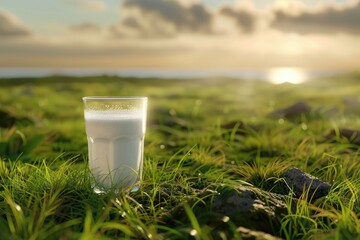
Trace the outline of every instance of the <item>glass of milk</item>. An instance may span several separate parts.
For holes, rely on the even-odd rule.
[[[146,129],[147,97],[99,97],[83,97],[84,109],[85,125],[88,143],[89,163],[90,171],[94,178],[94,190],[97,192],[110,189],[119,190],[137,190],[139,182],[142,178],[144,139]]]

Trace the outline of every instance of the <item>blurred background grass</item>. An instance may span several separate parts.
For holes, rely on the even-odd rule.
[[[272,138],[262,144],[271,144],[275,146],[262,146],[282,149],[285,142],[287,147],[291,139],[279,138],[279,136],[292,136],[295,146],[305,135],[321,139],[327,130],[344,127],[355,129],[359,128],[359,104],[358,93],[360,89],[358,74],[349,74],[310,81],[299,85],[288,84],[276,85],[262,81],[241,80],[235,79],[207,79],[185,80],[151,79],[120,78],[114,77],[86,77],[82,78],[64,77],[58,77],[27,79],[2,79],[0,83],[2,105],[1,109],[4,113],[3,123],[8,118],[14,117],[17,121],[12,124],[28,138],[40,135],[44,137],[37,137],[44,143],[36,150],[38,158],[57,155],[63,152],[76,155],[81,154],[86,154],[86,141],[81,97],[86,96],[106,95],[113,96],[130,96],[143,95],[149,97],[148,129],[147,142],[158,147],[170,145],[172,138],[183,141],[182,146],[194,144],[199,140],[199,136],[212,132],[216,133],[218,128],[223,125],[238,121],[254,130],[253,134],[260,138],[262,134]],[[300,101],[305,102],[312,107],[312,114],[296,120],[289,119],[279,116],[268,116],[272,112]],[[240,149],[257,149],[257,138],[238,145]],[[229,131],[235,126],[230,125]],[[192,137],[197,139],[192,143]],[[157,153],[161,150],[155,148]]]

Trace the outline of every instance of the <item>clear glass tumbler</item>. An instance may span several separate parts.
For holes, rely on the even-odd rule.
[[[111,189],[120,190],[136,190],[142,177],[143,161],[144,139],[146,129],[147,101],[147,97],[103,97],[98,96],[94,97],[83,97],[84,109],[85,125],[88,143],[89,163],[89,167],[94,180],[94,187],[99,191]]]

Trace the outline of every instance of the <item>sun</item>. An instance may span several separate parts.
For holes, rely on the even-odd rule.
[[[293,84],[300,84],[306,81],[306,76],[305,71],[299,68],[292,68],[288,67],[286,68],[276,68],[269,70],[268,75],[268,79],[271,83],[276,84],[290,83]]]

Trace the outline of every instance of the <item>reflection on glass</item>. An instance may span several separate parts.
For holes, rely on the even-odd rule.
[[[285,68],[278,68],[270,69],[267,75],[268,81],[269,81],[274,84],[290,83],[293,84],[300,84],[306,81],[307,76],[304,70],[300,68],[293,68],[287,67]]]

